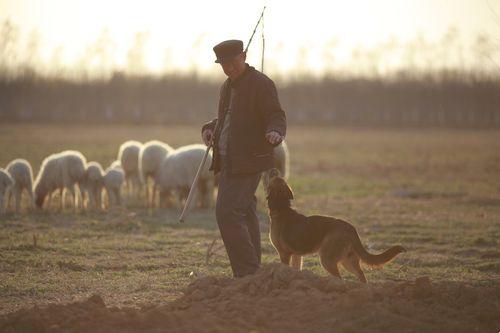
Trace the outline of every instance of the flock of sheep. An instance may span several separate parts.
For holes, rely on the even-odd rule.
[[[12,197],[15,201],[15,212],[20,214],[22,195],[24,191],[29,195],[30,210],[37,208],[51,211],[53,194],[59,192],[60,196],[59,210],[64,210],[68,190],[72,196],[73,210],[100,210],[115,206],[123,206],[122,191],[126,190],[128,196],[139,198],[144,189],[146,193],[146,207],[154,209],[159,192],[159,206],[165,207],[174,200],[181,204],[186,199],[195,176],[206,150],[205,145],[195,144],[180,147],[176,149],[160,141],[154,140],[143,144],[137,141],[127,141],[120,146],[117,159],[104,170],[100,164],[94,161],[88,162],[83,154],[77,151],[69,150],[48,156],[43,160],[37,178],[33,180],[33,169],[26,159],[16,159],[9,163],[5,169],[0,168],[0,216],[11,206]],[[210,153],[200,174],[193,200],[194,205],[207,208],[212,205],[214,189],[217,185],[217,180],[209,170],[212,157]],[[275,165],[283,175],[288,176],[288,151],[285,141],[275,148]],[[264,173],[263,182],[266,187],[267,174]]]

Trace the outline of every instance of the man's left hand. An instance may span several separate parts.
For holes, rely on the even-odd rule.
[[[274,145],[280,143],[283,139],[283,137],[278,132],[274,131],[269,131],[271,132],[266,133],[266,138],[268,141],[270,143]]]

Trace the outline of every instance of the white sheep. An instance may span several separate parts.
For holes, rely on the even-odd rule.
[[[0,169],[0,216],[4,214],[5,212],[5,196],[7,191],[14,185],[14,181],[7,171],[3,169]]]
[[[160,202],[164,203],[172,191],[177,193],[180,204],[187,196],[189,191],[206,150],[206,146],[199,144],[193,144],[178,148],[168,155],[164,160],[157,180],[160,193]],[[196,192],[194,192],[193,203],[199,203],[201,207],[207,207],[211,206],[213,200],[214,178],[209,169],[213,155],[209,154],[199,177]]]
[[[86,159],[80,152],[74,151],[64,151],[60,153],[51,155],[44,159],[37,177],[34,188],[35,199],[35,203],[38,208],[42,208],[46,197],[48,196],[48,207],[50,208],[52,193],[58,189],[60,192],[60,210],[64,209],[65,190],[69,190],[73,198],[75,212],[78,207],[78,196],[75,192],[75,185],[79,184],[81,197],[83,198],[82,182],[84,179],[86,167]]]
[[[104,187],[104,172],[101,166],[98,162],[92,162],[87,163],[84,179],[82,182],[83,187],[88,196],[90,206],[94,209],[98,210],[102,209],[102,191]]]
[[[115,160],[109,167],[109,168],[114,169],[119,169],[123,170],[122,165],[121,167],[121,162],[119,160]]]
[[[285,141],[274,148],[274,168],[277,168],[280,172],[281,176],[286,179],[288,178],[289,174],[289,151],[287,145]],[[267,170],[262,173],[262,182],[264,187],[265,193],[267,193],[269,181],[269,171],[271,170]]]
[[[30,164],[27,160],[23,159],[16,159],[7,164],[6,170],[10,175],[14,181],[14,186],[12,186],[9,192],[8,201],[8,207],[10,204],[12,196],[14,196],[15,202],[15,212],[18,213],[20,212],[22,194],[24,190],[27,192],[30,200],[30,208],[34,208],[33,183],[33,175],[32,168]]]
[[[173,148],[166,144],[156,140],[145,143],[141,149],[139,156],[139,172],[141,181],[146,187],[146,193],[147,207],[154,207],[157,187],[156,181],[158,174],[158,172],[165,157],[173,151]],[[153,183],[152,194],[152,198],[150,198],[150,190],[148,184],[148,179],[152,179]]]
[[[115,166],[115,167],[110,166],[106,170],[104,176],[104,187],[107,193],[108,199],[108,205],[109,207],[123,204],[122,203],[121,198],[121,189],[125,179],[125,175],[124,171],[120,168]]]
[[[117,161],[119,161],[124,172],[125,178],[125,183],[127,191],[130,196],[135,191],[137,195],[140,193],[141,182],[139,172],[139,156],[141,149],[143,145],[139,142],[134,140],[124,142],[119,149]]]

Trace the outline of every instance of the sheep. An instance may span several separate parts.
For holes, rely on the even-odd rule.
[[[22,194],[25,189],[30,199],[30,208],[34,208],[33,183],[33,175],[32,168],[30,164],[27,160],[23,159],[16,159],[7,164],[6,170],[14,181],[14,186],[12,186],[9,192],[8,201],[8,207],[10,204],[12,196],[14,196],[15,202],[15,212],[18,214],[20,210]]]
[[[285,141],[274,148],[274,165],[273,167],[279,169],[280,173],[283,178],[287,179],[289,175],[289,151],[287,145]],[[266,195],[268,191],[269,178],[269,174],[270,170],[267,170],[262,173],[262,181],[264,188]]]
[[[60,210],[64,209],[65,190],[69,190],[73,197],[74,201],[75,212],[78,206],[78,195],[75,195],[74,185],[79,184],[81,197],[83,199],[83,192],[82,183],[85,177],[86,163],[86,159],[80,152],[74,151],[63,151],[63,152],[46,157],[43,161],[34,186],[35,204],[38,208],[42,208],[46,197],[48,196],[48,207],[50,208],[52,193],[58,189],[60,192]]]
[[[123,170],[119,167],[110,166],[106,170],[104,176],[104,187],[107,193],[108,197],[108,206],[112,206],[121,205],[121,189],[125,179],[125,174]]]
[[[98,162],[89,162],[86,167],[84,179],[82,183],[84,189],[88,196],[89,202],[92,207],[97,210],[102,210],[102,191],[104,187],[104,172],[101,166]]]
[[[177,192],[179,202],[186,198],[206,150],[206,146],[199,144],[193,144],[178,148],[167,156],[162,163],[157,181],[160,192],[160,202],[164,203],[167,198],[172,191]],[[201,171],[198,181],[196,193],[194,192],[193,202],[197,203],[198,199],[201,207],[207,207],[211,206],[213,198],[214,182],[213,176],[209,170],[212,158],[211,152],[207,157],[204,167]]]
[[[4,214],[5,212],[5,208],[4,199],[7,191],[14,185],[14,181],[7,171],[3,169],[0,169],[0,216]]]
[[[125,175],[125,182],[127,189],[128,194],[131,195],[135,190],[137,194],[141,191],[140,190],[141,183],[139,173],[139,155],[143,144],[137,141],[132,140],[124,142],[119,149],[117,161],[119,161],[121,165]]]
[[[173,148],[166,144],[156,140],[145,143],[141,149],[139,156],[139,174],[142,183],[146,185],[146,192],[147,208],[153,208],[154,206],[157,186],[156,181],[158,174],[158,172],[165,157],[173,151]],[[148,180],[150,178],[153,180],[152,197],[150,200],[150,192],[148,184]]]
[[[114,169],[119,169],[123,170],[121,163],[119,160],[114,160],[116,161],[112,162],[110,166],[109,167],[109,168]]]

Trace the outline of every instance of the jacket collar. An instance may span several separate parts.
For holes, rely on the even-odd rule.
[[[229,85],[233,88],[239,88],[237,87],[242,84],[240,83],[245,80],[249,73],[255,70],[255,68],[247,64],[245,64],[245,69],[243,73],[236,79],[233,82],[232,80],[228,78]]]

